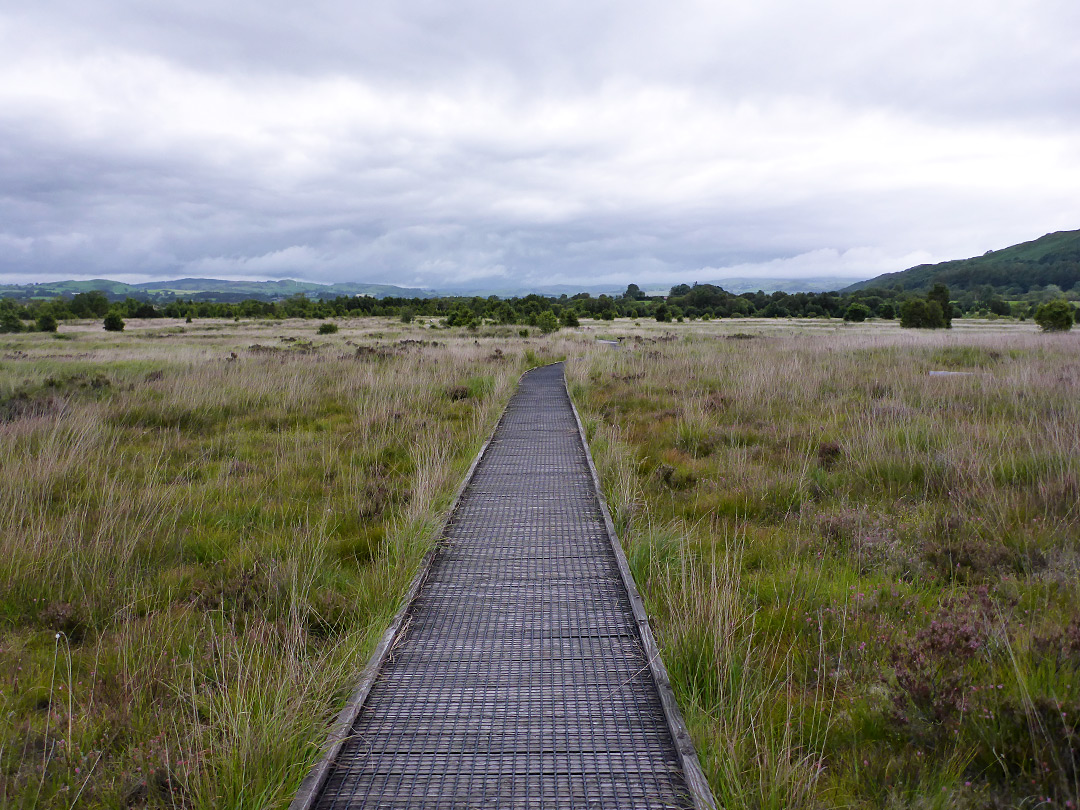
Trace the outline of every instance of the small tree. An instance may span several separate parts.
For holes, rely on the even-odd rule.
[[[944,328],[945,324],[943,314],[940,305],[937,301],[929,301],[922,299],[910,299],[902,304],[900,308],[900,326],[906,328]]]
[[[943,325],[946,328],[951,328],[952,324],[953,310],[950,301],[950,292],[947,286],[942,283],[936,283],[927,294],[927,302],[937,302],[941,310]]]
[[[864,322],[871,314],[870,308],[863,304],[855,302],[851,304],[844,313],[843,320],[850,322]]]
[[[1037,309],[1034,319],[1043,332],[1069,331],[1075,323],[1075,313],[1071,304],[1066,299],[1057,299],[1043,304]]]
[[[657,322],[669,322],[672,320],[672,316],[667,304],[660,304],[655,311],[655,318]]]
[[[15,333],[23,331],[24,326],[21,320],[15,312],[9,310],[0,314],[0,333]]]
[[[409,324],[413,322],[415,314],[413,309],[410,307],[405,307],[401,309],[399,317],[401,322],[405,324]]]
[[[103,326],[104,330],[112,332],[119,332],[123,331],[125,327],[125,323],[117,311],[110,311],[105,317],[103,321]]]
[[[49,312],[41,312],[36,319],[36,324],[38,331],[45,332],[57,332],[57,322],[55,317]]]
[[[317,334],[322,335],[334,334],[338,332],[339,328],[335,323],[325,322],[318,327]]]
[[[546,310],[537,317],[537,325],[543,334],[548,334],[557,331],[560,327],[559,320],[551,310]]]
[[[563,310],[560,316],[560,322],[563,327],[575,327],[579,326],[579,321],[576,311],[568,308]]]

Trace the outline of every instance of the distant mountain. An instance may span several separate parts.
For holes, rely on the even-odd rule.
[[[991,286],[1001,293],[1020,295],[1035,287],[1055,285],[1067,291],[1080,282],[1080,230],[1050,233],[1036,239],[972,258],[918,266],[899,272],[886,274],[848,286],[845,292],[874,287],[892,288],[898,286],[905,290],[924,290],[941,281],[954,292]]]
[[[340,296],[368,295],[380,298],[389,297],[418,298],[435,297],[436,293],[430,290],[379,284],[357,283],[323,284],[291,280],[263,281],[239,281],[188,278],[183,279],[130,284],[103,279],[79,281],[44,282],[39,284],[17,285],[0,285],[0,296],[24,298],[49,298],[97,290],[104,292],[112,299],[133,298],[154,301],[168,301],[180,298],[197,300],[236,301],[251,299],[270,301],[300,294],[313,298],[334,298]]]

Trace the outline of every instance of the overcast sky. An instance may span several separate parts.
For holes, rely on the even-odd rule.
[[[874,275],[928,261],[962,258],[1080,224],[1080,4],[1074,0],[719,0],[708,2],[612,0],[347,0],[170,0],[0,0],[0,283],[101,276],[129,281],[192,276],[386,282],[414,286],[703,282],[727,276]]]

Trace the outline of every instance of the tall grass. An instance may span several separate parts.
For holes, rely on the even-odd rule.
[[[372,320],[344,323],[340,333],[317,342],[306,323],[136,324],[119,336],[73,331],[74,339],[57,343],[32,334],[5,338],[0,373],[0,736],[0,807],[135,807],[256,808],[285,806],[316,757],[332,720],[400,600],[465,469],[496,420],[524,368],[568,352],[573,336],[526,340],[494,331],[433,331]]]
[[[595,353],[568,368],[572,391],[583,412],[608,498],[656,627],[663,653],[716,795],[726,807],[946,807],[1077,806],[1080,688],[1080,360],[1075,337],[968,327],[950,334],[911,334],[877,326],[837,329],[737,324],[752,339],[728,339],[736,328],[727,322],[672,332],[640,331],[617,352]],[[967,371],[967,376],[930,376],[930,370]]]

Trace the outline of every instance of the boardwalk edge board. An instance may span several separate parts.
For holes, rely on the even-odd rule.
[[[323,755],[304,778],[288,810],[312,810],[340,752],[357,718],[410,609],[430,571],[441,541],[458,508],[460,502],[506,413],[505,407],[494,427],[473,460],[446,513],[444,518],[433,533],[436,540],[425,555],[396,614],[362,672],[359,682],[346,705],[335,720],[330,732]],[[534,369],[527,369],[519,378],[517,386],[526,373]]]
[[[563,381],[584,449],[599,506],[623,584],[628,594],[632,610],[652,676],[658,691],[664,713],[684,774],[696,810],[716,810],[717,804],[701,767],[696,750],[672,690],[669,677],[653,635],[643,600],[637,588],[603,494],[600,480],[580,415],[570,394],[568,382],[564,371]]]

